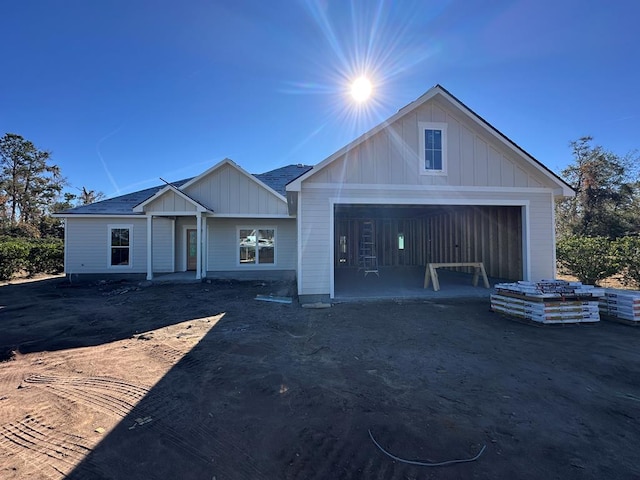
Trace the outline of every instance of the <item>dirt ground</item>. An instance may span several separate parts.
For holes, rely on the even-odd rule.
[[[404,479],[565,479],[640,478],[640,328],[605,322],[593,326],[537,327],[514,322],[489,311],[489,299],[347,303],[320,310],[254,300],[257,294],[291,295],[291,285],[229,282],[142,286],[135,283],[69,285],[59,278],[0,287],[0,463],[1,479]],[[432,463],[481,456],[474,461],[435,467],[414,465],[391,459],[372,440],[391,454],[409,460]]]

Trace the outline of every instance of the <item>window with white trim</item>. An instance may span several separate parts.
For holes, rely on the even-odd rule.
[[[108,243],[109,247],[108,252],[108,267],[132,267],[132,251],[131,247],[133,243],[133,225],[108,225]]]
[[[272,227],[257,228],[251,227],[239,227],[237,236],[239,244],[239,265],[275,264],[276,229]]]
[[[419,156],[421,164],[420,169],[421,174],[441,175],[446,174],[447,158],[447,123],[419,122]]]

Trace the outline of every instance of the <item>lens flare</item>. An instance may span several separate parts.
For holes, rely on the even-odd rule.
[[[370,81],[365,76],[361,76],[352,83],[351,88],[351,94],[355,101],[360,103],[365,101],[371,96],[372,90],[372,85]]]

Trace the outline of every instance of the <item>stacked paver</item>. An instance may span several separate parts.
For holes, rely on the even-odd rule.
[[[640,291],[612,289],[605,289],[605,295],[601,297],[599,303],[600,313],[608,319],[636,325],[640,325]]]
[[[581,323],[590,323],[599,322],[600,318],[598,299],[604,295],[604,290],[590,285],[584,285],[580,282],[571,282],[560,280],[542,280],[538,282],[521,281],[513,283],[500,283],[495,285],[496,293],[491,296],[491,307],[493,311],[535,322],[546,324]]]

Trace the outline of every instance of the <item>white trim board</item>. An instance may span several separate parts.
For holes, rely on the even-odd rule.
[[[182,252],[180,253],[181,257],[180,259],[181,263],[180,268],[177,270],[181,272],[186,272],[188,267],[187,260],[188,239],[187,234],[187,230],[197,230],[197,224],[182,224],[182,238],[184,242],[182,246]],[[195,271],[197,272],[197,266]]]
[[[531,201],[520,199],[478,199],[461,197],[455,198],[422,198],[392,197],[388,198],[370,197],[331,197],[329,200],[331,206],[338,204],[363,204],[386,205],[465,205],[473,206],[475,205],[482,206],[529,206]]]
[[[135,214],[52,214],[52,217],[59,218],[100,218],[129,219],[146,219],[146,214],[141,214],[137,213]]]
[[[274,259],[274,263],[259,263],[257,260],[256,263],[244,264],[240,262],[240,250],[236,246],[236,267],[239,271],[256,268],[258,269],[271,268],[275,268],[278,264],[278,229],[276,225],[252,224],[240,224],[236,226],[236,242],[240,235],[240,230],[273,230],[274,234],[274,248],[273,246]],[[256,259],[259,260],[259,240],[256,235]]]
[[[107,252],[106,265],[108,270],[133,270],[134,254],[134,224],[115,224],[107,224]],[[112,231],[115,229],[125,229],[129,230],[129,261],[128,265],[111,265],[111,253],[112,245],[111,241]]]
[[[545,187],[510,187],[472,186],[429,185],[378,184],[347,184],[321,183],[308,183],[304,185],[304,189],[330,189],[351,190],[400,191],[420,192],[439,191],[461,192],[472,193],[485,193],[489,192],[494,193],[553,193],[553,189]]]
[[[215,214],[208,217],[213,218],[228,218],[249,219],[253,218],[258,219],[295,219],[295,216],[291,216],[287,214],[231,214]]]
[[[202,204],[198,201],[192,198],[184,192],[174,186],[169,184],[150,197],[136,205],[132,209],[133,212],[143,212],[151,214],[155,212],[145,212],[143,207],[157,200],[168,192],[171,191],[196,208],[196,212],[212,212],[213,210]]]

